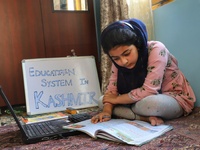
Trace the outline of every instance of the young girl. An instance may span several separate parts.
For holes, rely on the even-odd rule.
[[[172,119],[177,118],[183,115],[188,115],[192,110],[196,99],[193,91],[187,80],[183,74],[178,68],[178,64],[176,59],[161,42],[155,41],[147,41],[147,33],[145,25],[140,20],[134,19],[118,21],[111,24],[103,30],[101,37],[101,42],[104,52],[108,55],[112,62],[112,72],[107,89],[102,99],[103,107],[102,112],[95,116],[91,120],[92,123],[102,122],[110,120],[112,115],[128,119],[136,119],[150,122],[153,125],[163,124],[165,119]]]

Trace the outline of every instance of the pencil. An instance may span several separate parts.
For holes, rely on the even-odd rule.
[[[103,119],[108,118],[112,118],[109,116],[104,116],[102,117]]]

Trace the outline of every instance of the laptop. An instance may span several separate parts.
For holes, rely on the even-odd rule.
[[[27,124],[21,123],[23,122],[19,120],[12,107],[1,86],[0,87],[0,92],[1,96],[6,104],[11,113],[15,120],[21,132],[22,136],[22,141],[27,144],[40,142],[43,141],[54,139],[65,138],[65,137],[75,135],[80,134],[80,132],[73,130],[68,130],[61,128],[64,126],[68,125],[69,123],[64,119],[60,119],[47,121],[39,122],[40,123]]]

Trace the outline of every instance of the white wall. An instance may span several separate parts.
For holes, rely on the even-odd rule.
[[[155,27],[155,39],[160,41],[164,43],[174,56],[178,59],[180,68],[188,79],[194,90],[197,98],[196,106],[200,106],[200,49],[200,0],[176,0],[173,2],[168,4],[161,7],[153,11]]]

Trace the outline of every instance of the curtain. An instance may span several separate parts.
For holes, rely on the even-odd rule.
[[[141,20],[146,24],[148,33],[149,40],[153,39],[154,37],[153,18],[151,6],[151,0],[101,0],[100,2],[101,8],[100,6],[101,20],[101,31],[108,25],[113,22],[119,20],[121,20],[131,18],[136,18]],[[102,49],[101,52],[101,82],[102,80],[101,89],[103,94],[106,90],[106,87],[108,83],[108,80],[110,76],[111,64],[111,62],[106,54],[105,55]]]
[[[113,22],[119,20],[128,19],[128,8],[127,1],[125,0],[101,0],[100,2],[101,8],[100,6],[101,16],[101,31],[108,25]],[[102,86],[101,84],[102,93],[104,93],[106,89],[106,87],[108,83],[108,79],[110,75],[111,66],[111,62],[106,54],[101,50],[101,74]]]
[[[153,19],[152,4],[152,0],[127,0],[127,2],[129,9],[129,17],[132,18],[136,18],[144,22],[147,28],[148,34],[148,39],[150,40],[154,39],[154,32]]]

